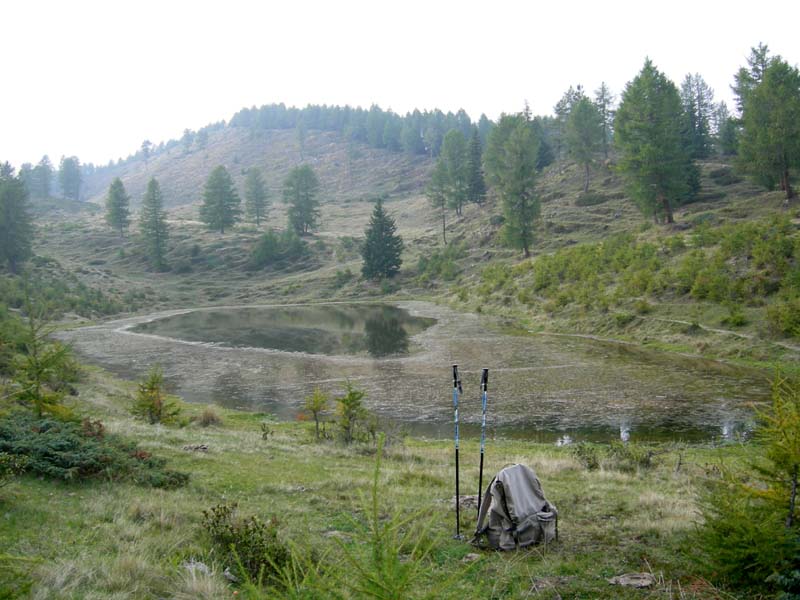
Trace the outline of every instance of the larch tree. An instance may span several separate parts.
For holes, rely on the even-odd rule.
[[[233,226],[240,218],[240,199],[232,179],[224,165],[218,165],[210,174],[205,184],[203,196],[203,203],[200,208],[200,218],[211,230],[217,230],[224,235],[225,228]]]
[[[28,195],[22,180],[14,175],[14,170],[9,163],[2,163],[0,167],[0,262],[5,263],[11,273],[17,273],[20,265],[32,255],[31,244],[34,232],[30,215],[28,211]]]
[[[60,162],[58,175],[63,197],[72,200],[80,200],[80,190],[82,182],[81,167],[80,162],[76,156],[62,158]]]
[[[261,171],[254,166],[248,170],[245,182],[245,216],[259,228],[261,220],[265,218],[268,205],[267,199],[268,197]]]
[[[613,122],[615,112],[613,108],[615,97],[604,81],[595,92],[595,98],[594,102],[600,115],[601,126],[602,130],[602,149],[604,159],[608,159],[608,154],[609,144],[613,138]]]
[[[143,200],[140,212],[139,225],[143,246],[147,257],[152,267],[158,270],[163,270],[167,268],[166,258],[168,235],[168,226],[166,220],[166,214],[163,208],[163,199],[159,184],[155,178],[150,178]]]
[[[693,159],[704,159],[709,157],[713,148],[712,129],[715,108],[713,91],[704,80],[701,75],[697,74],[687,74],[681,86],[680,94],[684,112],[684,135]]]
[[[787,201],[796,195],[790,181],[790,170],[800,168],[800,71],[778,57],[772,59],[764,72],[762,81],[745,94],[742,118],[743,128],[740,141],[740,166],[769,189],[778,184],[785,195]]]
[[[438,161],[442,166],[447,182],[446,200],[448,208],[455,209],[456,215],[461,216],[463,206],[467,199],[468,184],[467,143],[461,131],[457,129],[452,129],[444,136]]]
[[[396,225],[394,220],[384,209],[382,200],[378,199],[373,210],[369,224],[365,232],[365,240],[361,248],[361,254],[363,259],[362,274],[365,279],[380,279],[393,277],[399,270],[402,263],[401,255],[404,245],[402,239],[396,232]]]
[[[283,192],[283,201],[289,205],[288,212],[288,225],[299,235],[307,234],[311,230],[317,227],[320,215],[318,195],[319,189],[319,180],[310,165],[301,165],[293,169],[284,181]]]
[[[49,198],[52,185],[53,173],[53,166],[48,156],[44,155],[38,164],[32,169],[32,186],[31,193],[33,197],[44,199]]]
[[[486,197],[486,188],[482,166],[482,156],[483,150],[479,131],[477,127],[473,126],[467,154],[467,182],[466,197],[467,201],[482,205]]]
[[[426,187],[425,193],[433,208],[440,211],[442,226],[443,245],[447,245],[446,234],[446,212],[448,193],[448,179],[444,163],[438,160],[431,173],[431,177]]]
[[[129,209],[130,199],[127,194],[121,179],[117,177],[111,182],[106,199],[106,213],[105,217],[108,225],[117,230],[121,236],[128,227],[130,222],[129,217],[130,213]]]
[[[626,85],[615,119],[615,144],[621,155],[618,167],[625,179],[629,194],[646,216],[652,216],[657,223],[661,217],[667,223],[674,223],[673,206],[687,197],[691,190],[691,180],[696,170],[684,142],[683,131],[684,117],[679,93],[674,84],[656,68],[650,59],[646,59],[644,66],[634,79]]]
[[[588,192],[590,177],[590,168],[596,154],[602,144],[603,130],[600,113],[596,107],[588,98],[584,96],[577,100],[572,109],[568,118],[566,128],[566,140],[569,153],[577,163],[583,167],[585,171],[583,193]]]
[[[530,248],[533,242],[535,220],[540,214],[540,202],[536,193],[537,165],[540,143],[535,133],[532,122],[523,114],[510,116],[502,115],[497,125],[490,134],[484,161],[487,178],[501,200],[504,215],[503,238],[508,245],[522,250],[526,258],[530,256]]]

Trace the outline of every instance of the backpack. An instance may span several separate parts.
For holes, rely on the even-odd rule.
[[[504,468],[492,479],[485,492],[481,504],[476,531],[471,543],[480,547],[486,547],[498,550],[512,550],[540,543],[547,543],[558,538],[557,518],[558,514],[555,506],[547,501],[544,496],[540,482],[533,470],[524,465],[516,464]]]

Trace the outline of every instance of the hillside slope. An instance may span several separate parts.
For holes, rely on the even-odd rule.
[[[85,196],[91,202],[102,203],[112,180],[120,176],[135,206],[139,205],[149,179],[154,176],[160,183],[167,207],[183,206],[201,200],[204,181],[216,165],[226,165],[241,192],[246,170],[252,167],[261,169],[273,202],[279,201],[283,180],[292,168],[304,163],[310,164],[318,175],[323,192],[321,201],[340,203],[372,197],[379,194],[391,197],[405,197],[421,193],[433,162],[427,158],[373,148],[358,142],[347,143],[335,132],[309,131],[305,140],[302,153],[295,130],[275,130],[253,133],[241,128],[227,127],[209,132],[206,148],[186,152],[179,146],[172,147],[151,157],[148,161],[136,159],[117,165],[101,168],[85,177]]]

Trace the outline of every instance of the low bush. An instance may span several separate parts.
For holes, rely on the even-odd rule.
[[[202,427],[221,426],[223,421],[216,409],[212,406],[206,406],[200,416],[196,420],[197,424]]]
[[[182,486],[188,481],[188,474],[166,469],[164,459],[155,457],[120,436],[108,434],[94,420],[88,428],[85,424],[71,421],[67,422],[49,418],[38,418],[24,412],[17,412],[0,419],[0,453],[21,458],[26,462],[25,468],[27,472],[48,478],[66,481],[80,481],[97,478],[132,481],[139,484],[167,488]]]
[[[26,468],[29,461],[28,461],[27,457],[0,452],[0,487],[3,487],[9,483],[12,478],[22,473]]]
[[[418,261],[417,268],[419,276],[424,279],[430,279],[435,278],[449,281],[455,279],[461,271],[456,262],[456,261],[464,257],[466,253],[465,246],[460,243],[453,243],[440,250],[435,250],[429,255],[421,255]]]
[[[296,233],[290,230],[286,230],[279,234],[272,231],[266,232],[259,240],[252,252],[249,261],[249,266],[254,269],[267,268],[284,268],[295,266],[300,261],[308,257],[310,253],[307,243],[300,238]]]
[[[217,505],[203,512],[203,524],[213,543],[223,554],[228,567],[239,570],[244,579],[264,583],[274,582],[277,577],[291,561],[291,549],[278,537],[278,522],[274,517],[266,523],[256,516],[241,518],[236,513],[237,503]]]
[[[572,446],[571,451],[574,458],[585,468],[591,471],[599,469],[601,454],[598,447],[589,443],[582,442]]]
[[[608,451],[609,466],[625,472],[634,472],[638,470],[647,470],[654,466],[654,458],[657,454],[652,450],[634,443],[611,442]]]
[[[599,192],[589,191],[590,192],[582,193],[576,198],[575,205],[582,207],[599,205],[608,201],[610,199],[604,194]]]

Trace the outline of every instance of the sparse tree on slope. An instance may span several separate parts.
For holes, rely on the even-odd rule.
[[[106,198],[106,222],[113,228],[119,231],[121,237],[124,231],[129,227],[129,197],[120,178],[115,178],[109,188],[108,194]]]
[[[38,164],[32,169],[32,184],[31,195],[36,198],[44,199],[50,197],[50,191],[52,186],[53,168],[48,156],[44,155]]]
[[[795,196],[790,180],[790,170],[800,167],[800,71],[779,58],[771,60],[763,75],[763,80],[745,95],[743,107],[743,130],[740,142],[740,165],[769,189],[777,183],[785,193],[787,201]]]
[[[467,179],[467,192],[466,190],[467,201],[482,205],[486,196],[486,187],[483,175],[482,164],[482,148],[479,131],[477,127],[473,127],[468,150]]]
[[[62,157],[59,167],[59,181],[64,198],[75,200],[80,200],[80,191],[82,180],[80,163],[77,157]]]
[[[152,178],[149,182],[141,207],[139,224],[145,251],[152,267],[158,270],[164,270],[166,266],[166,258],[168,234],[168,226],[166,222],[166,215],[163,209],[163,201],[160,187],[156,179]]]
[[[383,207],[382,200],[378,199],[376,203],[367,229],[365,233],[365,240],[361,249],[363,261],[362,274],[366,279],[380,279],[392,277],[398,272],[402,262],[401,255],[403,248],[403,242],[400,236],[396,234],[396,227],[394,219],[387,214]]]
[[[711,125],[714,115],[714,96],[713,91],[699,74],[687,74],[681,86],[680,94],[684,111],[686,144],[688,144],[692,158],[697,159],[703,159],[710,156],[712,148]]]
[[[605,82],[602,82],[600,87],[595,92],[595,105],[600,115],[601,126],[602,130],[602,147],[604,159],[608,159],[608,153],[609,143],[612,139],[614,114],[613,106],[615,97],[608,87]]]
[[[540,143],[534,131],[533,123],[523,115],[502,115],[497,125],[490,134],[485,155],[485,163],[487,178],[501,199],[505,219],[503,229],[503,237],[508,245],[522,250],[526,258],[530,256],[530,248],[533,242],[533,234],[534,222],[540,211],[540,203],[535,190],[538,158]]]
[[[318,198],[319,181],[312,168],[308,164],[293,168],[284,182],[283,199],[289,205],[288,214],[289,226],[299,235],[304,235],[317,226],[320,215]]]
[[[621,155],[619,169],[625,178],[629,193],[645,215],[653,216],[657,223],[662,216],[668,224],[674,222],[673,205],[685,198],[690,192],[690,180],[696,172],[682,137],[683,113],[680,98],[676,86],[647,59],[640,73],[626,85],[615,119],[615,143]]]
[[[780,59],[779,55],[775,57],[770,57],[769,53],[769,49],[766,44],[760,43],[757,47],[751,48],[751,53],[747,59],[748,67],[741,67],[734,76],[735,82],[731,88],[736,96],[737,102],[737,108],[740,114],[743,112],[746,100],[749,93],[762,82],[766,71],[771,62],[776,59]]]
[[[444,137],[438,162],[442,163],[447,182],[447,207],[454,209],[457,215],[461,216],[463,204],[467,201],[468,184],[467,155],[467,145],[463,134],[458,129],[452,129]]]
[[[440,211],[442,222],[443,245],[447,245],[446,236],[446,211],[448,192],[448,179],[444,163],[438,160],[431,174],[431,178],[426,187],[426,195],[433,208]]]
[[[588,192],[590,177],[590,166],[594,159],[594,155],[602,144],[603,129],[601,120],[601,116],[596,107],[585,95],[579,99],[572,108],[567,122],[566,133],[566,140],[570,155],[584,168],[585,172],[583,192]]]
[[[19,178],[14,176],[14,171],[9,163],[0,164],[0,262],[7,264],[10,273],[17,273],[20,264],[29,258],[32,254],[31,245],[33,234],[33,228],[27,205],[27,194],[24,184]]]
[[[240,210],[240,199],[229,173],[225,167],[221,165],[213,169],[206,182],[203,197],[203,203],[200,208],[200,219],[211,229],[224,234],[225,228],[233,225],[239,220]]]
[[[267,207],[267,194],[262,176],[259,169],[254,167],[249,169],[245,181],[245,212],[248,219],[255,222],[256,226],[259,227],[261,220],[265,218]]]

